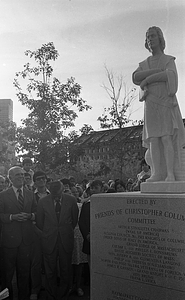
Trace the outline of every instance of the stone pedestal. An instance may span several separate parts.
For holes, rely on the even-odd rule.
[[[158,182],[145,182],[141,183],[141,193],[155,193],[176,194],[181,194],[185,193],[185,181],[178,181],[170,182],[160,181]]]
[[[131,193],[122,193],[95,195],[91,198],[91,300],[180,300],[185,300],[185,194],[151,194],[136,192]]]

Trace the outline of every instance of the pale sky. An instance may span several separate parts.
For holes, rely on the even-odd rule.
[[[131,76],[133,72],[137,67],[138,63],[150,55],[144,46],[145,34],[148,28],[153,25],[158,26],[163,30],[167,46],[164,53],[176,56],[176,62],[179,78],[179,89],[177,94],[183,118],[185,118],[185,93],[184,89],[185,81],[185,0],[179,0],[30,0],[0,0],[0,10],[1,14],[0,23],[0,98],[9,98],[13,100],[14,110],[14,121],[20,126],[20,120],[27,117],[27,109],[18,102],[13,84],[15,73],[22,70],[24,65],[28,60],[24,53],[27,50],[36,50],[46,43],[53,42],[60,55],[54,65],[54,74],[60,81],[65,83],[68,77],[73,76],[82,87],[81,95],[93,109],[88,112],[80,113],[76,123],[76,131],[85,124],[90,124],[96,130],[100,130],[100,123],[96,120],[103,112],[104,108],[110,106],[111,102],[102,86],[103,83],[107,83],[104,64],[117,75],[123,75],[128,88],[132,87]],[[143,119],[143,104],[135,100],[132,109],[132,119]]]

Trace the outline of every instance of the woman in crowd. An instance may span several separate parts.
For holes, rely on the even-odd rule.
[[[117,192],[125,192],[126,190],[126,189],[125,185],[123,181],[119,179],[116,179],[115,181],[115,185],[114,185],[116,193]]]

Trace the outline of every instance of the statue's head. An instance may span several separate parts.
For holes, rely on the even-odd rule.
[[[164,52],[165,46],[165,41],[162,30],[159,27],[153,26],[149,28],[146,33],[145,46],[145,48],[149,50],[151,53],[151,48],[149,46],[147,37],[148,35],[149,30],[153,29],[154,30],[155,30],[158,36],[160,44],[161,51]]]

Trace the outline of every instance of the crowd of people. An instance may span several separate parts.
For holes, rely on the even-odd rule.
[[[126,184],[121,179],[111,180],[107,182],[97,179],[90,181],[84,179],[81,183],[77,183],[74,177],[53,180],[47,177],[46,173],[40,170],[34,172],[32,169],[32,162],[30,158],[24,158],[22,166],[14,166],[9,169],[7,178],[0,176],[0,258],[0,291],[7,287],[9,291],[9,299],[13,300],[13,293],[12,280],[16,273],[17,286],[18,292],[18,299],[22,300],[33,299],[39,299],[39,294],[44,288],[48,299],[68,299],[69,294],[74,292],[80,297],[85,295],[81,285],[84,272],[87,274],[84,278],[88,278],[90,271],[90,203],[91,195],[101,193],[112,193],[139,190],[140,183],[150,175],[148,166],[144,160],[141,164],[142,170],[137,176],[136,182],[129,179]],[[45,279],[45,283],[43,287],[43,275]]]

